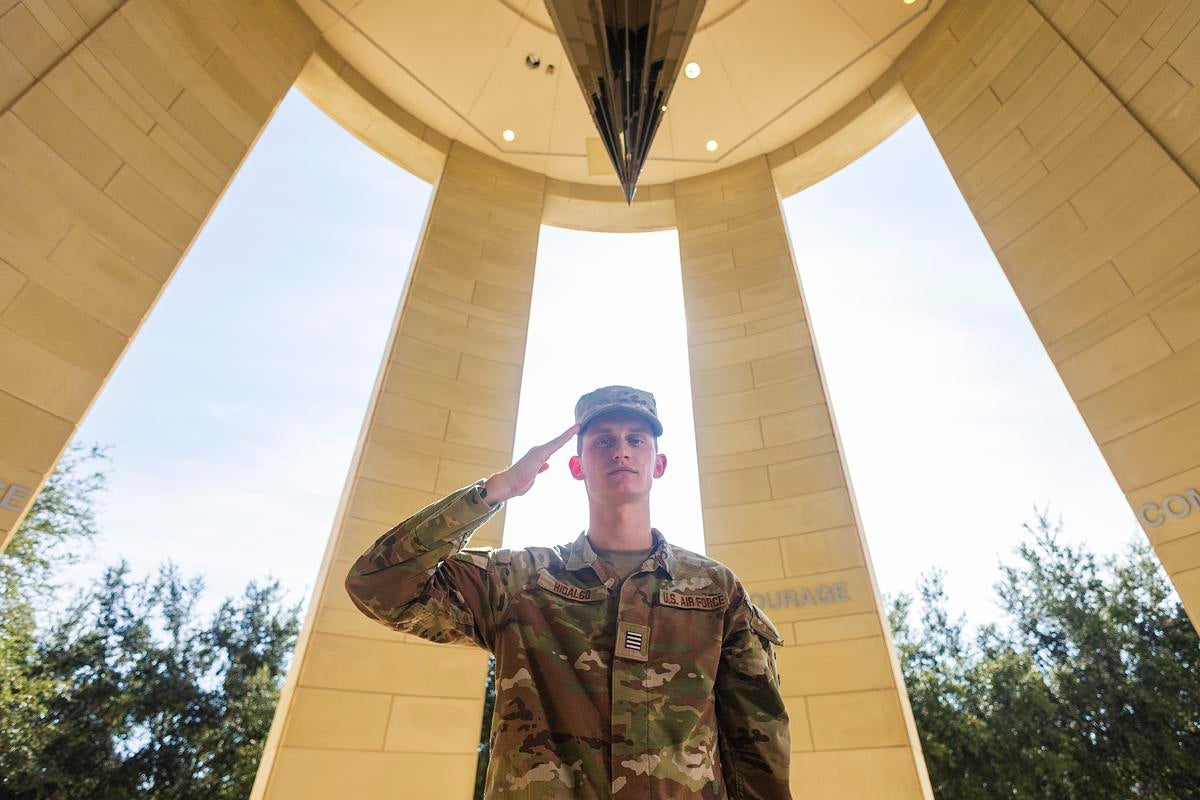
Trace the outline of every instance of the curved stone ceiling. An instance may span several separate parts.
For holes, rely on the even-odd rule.
[[[611,186],[618,184],[542,0],[298,0],[335,51],[396,104],[442,134],[509,163],[565,181]],[[709,0],[686,58],[701,65],[699,78],[680,77],[640,181],[641,185],[666,183],[718,169],[779,148],[818,126],[879,79],[943,4],[942,0],[717,0]],[[530,53],[540,61],[536,69],[525,65]],[[503,140],[504,130],[516,133],[513,142]],[[715,152],[706,147],[710,140],[718,143]]]

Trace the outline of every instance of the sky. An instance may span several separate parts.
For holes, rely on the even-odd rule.
[[[294,91],[287,96],[76,434],[78,441],[111,445],[111,485],[99,510],[100,538],[65,578],[77,590],[119,557],[143,574],[169,559],[208,585],[207,609],[254,580],[279,579],[292,600],[308,600],[430,195],[430,186],[369,150]],[[977,624],[996,618],[991,587],[1038,504],[1063,516],[1068,536],[1110,553],[1131,540],[1137,524],[918,118],[855,163],[783,204],[867,539],[883,592],[912,591],[921,573],[944,568],[953,606]],[[567,428],[578,395],[612,382],[653,390],[666,429],[659,445],[670,462],[652,497],[653,522],[675,543],[703,551],[678,250],[674,233],[602,234],[542,228],[515,442],[517,455]],[[508,546],[570,541],[587,525],[584,490],[567,475],[568,444],[529,494],[510,503],[505,539]],[[632,283],[654,300],[649,306],[630,297]]]
[[[539,247],[516,433],[518,456],[531,445],[549,440],[574,423],[573,409],[580,395],[613,383],[652,391],[663,428],[658,450],[668,456],[667,471],[652,490],[652,523],[674,543],[696,551],[704,550],[678,244],[674,231],[608,235],[598,247],[595,233],[543,227]],[[561,449],[529,494],[508,504],[504,545],[518,547],[573,541],[588,525],[584,485],[570,477],[566,460],[576,452],[574,440]]]
[[[208,584],[207,607],[270,575],[280,579],[293,600],[309,598],[430,195],[429,185],[375,154],[294,91],[284,100],[76,433],[76,441],[111,445],[111,482],[98,519],[102,533],[86,562],[71,570],[71,582],[80,587],[106,565],[125,557],[137,573],[153,572],[167,558]]]
[[[1119,552],[1143,533],[919,117],[857,161],[818,184],[785,200],[783,206],[814,331],[877,579],[885,592],[911,591],[920,573],[942,568],[953,605],[979,623],[995,619],[994,591],[1000,560],[1010,561],[1037,506],[1062,519],[1065,536],[1103,553]]]

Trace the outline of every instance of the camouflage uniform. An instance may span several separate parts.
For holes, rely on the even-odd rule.
[[[656,529],[652,556],[619,586],[607,563],[596,556],[585,534],[569,545],[518,550],[463,549],[470,535],[498,510],[481,498],[482,481],[429,506],[387,532],[353,565],[345,584],[357,608],[384,625],[439,643],[473,643],[495,654],[496,699],[487,782],[487,798],[730,798],[734,800],[788,798],[789,732],[772,646],[783,642],[727,566],[669,544]]]

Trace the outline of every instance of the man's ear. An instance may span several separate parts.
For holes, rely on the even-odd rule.
[[[665,472],[667,465],[667,456],[661,453],[656,455],[655,460],[655,464],[653,474],[654,479],[661,478]]]
[[[576,455],[570,457],[568,464],[570,472],[573,478],[577,480],[583,480],[582,460],[580,456]]]

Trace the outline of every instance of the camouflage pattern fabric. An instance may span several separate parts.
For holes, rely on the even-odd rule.
[[[790,738],[773,648],[783,641],[727,566],[669,544],[655,529],[653,554],[614,591],[616,578],[583,535],[570,545],[513,550],[463,549],[471,533],[498,510],[480,497],[481,481],[432,504],[387,532],[353,564],[345,585],[357,608],[384,625],[439,643],[475,643],[496,657],[496,699],[486,797],[491,798],[682,798],[772,800],[791,797],[788,785]]]
[[[599,388],[580,397],[575,407],[575,422],[583,429],[593,420],[599,416],[616,411],[624,411],[640,415],[648,421],[655,436],[662,436],[663,426],[657,414],[656,400],[652,393],[631,387],[619,385],[613,385]]]

